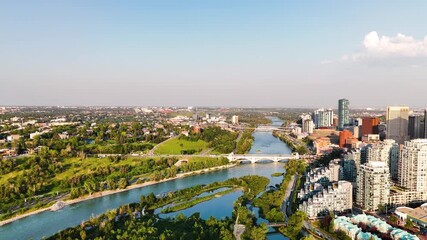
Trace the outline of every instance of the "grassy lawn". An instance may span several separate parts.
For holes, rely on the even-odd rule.
[[[0,184],[4,184],[7,183],[8,179],[10,179],[22,174],[23,174],[24,171],[20,170],[22,171],[14,171],[0,176]]]
[[[163,143],[158,146],[154,153],[159,155],[164,154],[172,154],[170,155],[181,154],[182,149],[183,150],[195,150],[195,153],[199,153],[207,149],[208,147],[208,143],[202,140],[194,141],[190,141],[182,139],[173,139],[171,140]]]

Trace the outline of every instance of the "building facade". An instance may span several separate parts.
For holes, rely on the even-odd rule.
[[[349,114],[349,100],[345,99],[339,99],[338,104],[338,128],[339,130],[343,130],[346,125],[347,127],[350,123]]]
[[[370,211],[374,211],[378,209],[379,205],[383,205],[388,203],[388,199],[390,190],[389,169],[385,162],[369,162],[360,166],[357,178],[357,185],[356,202],[358,206],[362,208]]]
[[[239,124],[239,117],[237,115],[233,115],[232,118],[232,124],[236,124],[234,125]]]
[[[330,109],[319,109],[313,112],[313,120],[316,128],[328,127],[332,127],[333,125],[334,114],[332,110]]]
[[[413,139],[424,138],[424,116],[409,116],[408,123],[408,132],[410,139]]]
[[[427,192],[427,139],[414,139],[416,140],[406,141],[402,149],[399,170],[399,175],[398,177],[400,186],[401,186],[411,191],[422,192]]]
[[[328,187],[317,193],[312,197],[307,200],[302,202],[299,206],[300,210],[306,213],[309,218],[313,218],[331,211],[336,212],[343,212],[352,209],[352,183],[345,181],[339,181],[333,183]]]
[[[312,134],[314,130],[315,126],[314,123],[311,118],[309,119],[307,119],[303,120],[302,125],[302,131],[305,133]]]
[[[391,107],[387,107],[386,118],[387,129],[386,136],[388,139],[392,139],[396,141],[397,143],[402,144],[406,141],[409,140],[408,129],[409,111],[409,107],[401,106],[389,106]]]
[[[377,134],[379,133],[378,128],[379,121],[377,117],[364,117],[362,120],[362,136],[370,134]]]

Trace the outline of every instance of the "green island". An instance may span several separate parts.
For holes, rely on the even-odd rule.
[[[254,129],[247,129],[243,131],[240,138],[237,143],[236,152],[234,153],[239,154],[244,154],[248,153],[252,146],[254,139],[253,134],[252,136],[253,130]]]
[[[125,205],[90,219],[76,226],[61,231],[46,239],[231,239],[235,239],[233,229],[236,223],[244,227],[244,232],[240,235],[240,239],[266,239],[268,229],[265,223],[257,224],[257,219],[248,207],[252,205],[260,208],[260,215],[273,223],[285,222],[285,216],[280,208],[290,183],[293,176],[299,177],[305,170],[306,165],[303,161],[291,160],[285,166],[286,171],[282,182],[278,188],[265,190],[270,180],[265,177],[254,175],[237,178],[232,178],[221,182],[217,182],[206,185],[198,185],[173,192],[169,192],[157,197],[153,193],[140,196],[140,202]],[[198,212],[188,217],[180,214],[172,218],[168,217],[164,218],[155,213],[155,209],[160,209],[160,213],[166,213],[179,211],[216,197],[222,196],[237,190],[241,190],[242,194],[234,203],[232,216],[220,220],[213,217],[203,220]],[[278,231],[291,239],[302,239],[301,230],[306,217],[302,211],[290,211],[291,213],[286,226],[277,227]]]
[[[234,239],[233,234],[233,226],[235,218],[238,214],[240,223],[246,225],[246,230],[241,239],[266,239],[267,228],[265,224],[258,226],[255,223],[255,218],[245,206],[244,204],[249,202],[265,189],[269,182],[268,178],[257,176],[246,176],[239,178],[232,178],[222,182],[217,182],[204,186],[197,185],[186,189],[168,193],[163,196],[157,197],[153,194],[142,196],[139,203],[134,203],[122,206],[118,209],[112,210],[84,222],[78,226],[66,229],[46,239],[162,239]],[[221,221],[211,216],[208,220],[201,219],[199,214],[197,213],[187,217],[180,215],[174,218],[160,218],[158,215],[154,214],[154,210],[161,207],[176,201],[193,198],[199,194],[227,186],[231,186],[242,189],[243,194],[234,205],[233,218],[226,218]]]

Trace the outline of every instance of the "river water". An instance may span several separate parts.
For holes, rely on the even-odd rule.
[[[186,188],[200,184],[207,184],[218,181],[222,181],[234,177],[239,177],[247,175],[258,175],[270,178],[270,185],[275,185],[282,181],[282,177],[271,177],[271,174],[277,172],[284,172],[283,163],[269,163],[267,164],[243,164],[236,167],[174,180],[145,187],[102,197],[86,201],[72,205],[55,212],[48,211],[21,219],[7,225],[0,227],[0,240],[13,239],[39,239],[45,236],[49,236],[63,229],[77,225],[93,216],[99,215],[110,209],[115,209],[122,205],[139,201],[141,195],[146,195],[150,193],[159,194]],[[240,195],[240,192],[234,192],[207,202],[202,203],[185,210],[179,211],[186,215],[189,215],[196,212],[200,212],[202,218],[207,218],[213,216],[220,219],[231,215],[233,203]],[[291,151],[287,145],[276,138],[272,136],[271,132],[254,132],[255,141],[250,151],[252,153],[289,154]],[[269,240],[286,239],[278,234],[268,234]],[[272,125],[280,126],[282,122],[276,118],[272,118]],[[178,214],[174,213],[171,216]]]

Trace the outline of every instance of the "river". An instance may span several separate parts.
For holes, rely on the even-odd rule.
[[[275,185],[282,181],[282,177],[271,177],[271,174],[277,172],[284,172],[283,163],[269,163],[267,164],[243,164],[236,167],[174,180],[145,187],[89,200],[68,206],[56,212],[47,211],[42,213],[30,216],[0,227],[0,239],[40,239],[45,236],[49,236],[63,229],[77,225],[93,216],[99,215],[110,209],[115,209],[122,205],[134,202],[139,202],[140,195],[146,195],[150,193],[159,194],[186,188],[199,184],[207,184],[218,181],[222,181],[234,177],[239,177],[247,175],[258,175],[270,178],[270,185]],[[199,204],[181,212],[187,215],[200,211],[201,217],[206,218],[212,215],[218,218],[223,218],[231,215],[233,203],[241,193],[235,192],[213,200]],[[254,132],[255,141],[250,151],[252,153],[289,154],[291,151],[287,145],[276,138],[272,136],[271,132]],[[283,239],[287,239],[278,234],[268,234],[269,240]],[[283,123],[277,118],[271,118],[273,126],[281,125]]]

